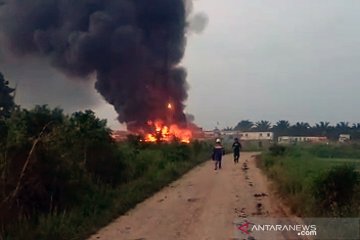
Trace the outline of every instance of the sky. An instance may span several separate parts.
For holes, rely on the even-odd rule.
[[[278,120],[284,119],[294,123],[298,121],[305,121],[313,124],[320,121],[329,121],[333,124],[340,121],[347,121],[351,123],[360,122],[360,113],[357,109],[360,99],[358,92],[360,88],[360,14],[360,0],[292,0],[195,0],[194,11],[206,13],[209,20],[206,28],[201,34],[189,33],[186,53],[182,63],[188,70],[188,80],[190,87],[186,111],[195,115],[195,122],[206,129],[236,125],[240,120],[249,119],[253,121],[268,120],[274,123]],[[94,80],[86,81],[75,81],[68,79],[61,73],[49,67],[46,60],[35,59],[11,59],[3,48],[0,52],[0,70],[13,85],[18,84],[16,101],[26,107],[46,103],[52,106],[60,106],[68,112],[89,108],[93,109],[99,117],[108,119],[109,125],[113,128],[125,128],[116,122],[116,114],[111,105],[107,104],[93,88]],[[43,78],[52,80],[44,83]]]

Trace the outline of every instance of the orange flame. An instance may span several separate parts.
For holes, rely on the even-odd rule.
[[[145,136],[144,141],[147,142],[159,142],[157,141],[166,142],[170,142],[175,140],[176,139],[183,143],[190,143],[190,141],[192,137],[192,132],[188,129],[183,129],[178,126],[175,124],[169,125],[171,126],[166,126],[162,121],[158,120],[159,121],[151,122],[153,121],[148,121],[148,125],[154,128],[155,132],[154,134],[152,133],[147,133]]]

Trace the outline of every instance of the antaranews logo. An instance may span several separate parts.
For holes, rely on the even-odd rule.
[[[258,224],[252,223],[246,220],[241,224],[238,224],[237,229],[242,233],[250,236],[252,234],[250,233],[263,232],[290,232],[295,233],[299,236],[317,236],[316,225],[291,224]]]
[[[239,230],[244,233],[248,235],[250,235],[250,233],[249,229],[250,223],[246,221],[244,222],[246,223],[244,223],[239,226],[238,227]]]
[[[250,216],[246,218],[238,218],[234,219],[234,239],[243,239],[245,235],[249,239],[253,238],[258,239],[280,239],[284,238],[290,240],[295,240],[313,238],[328,240],[336,239],[339,240],[356,240],[360,239],[360,218],[303,218],[299,219],[291,218],[283,218],[261,217]]]

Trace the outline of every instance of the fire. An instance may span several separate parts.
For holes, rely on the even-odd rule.
[[[173,115],[175,110],[174,105],[170,102],[168,102],[167,105],[168,112],[167,113],[166,121],[160,120],[153,121],[151,120],[147,121],[147,128],[140,131],[144,137],[143,141],[148,142],[171,142],[175,140],[184,143],[190,143],[192,136],[192,131],[186,128],[182,128],[177,125],[172,122],[174,122]]]
[[[170,142],[175,140],[176,139],[183,143],[190,143],[190,141],[192,137],[192,132],[188,129],[183,129],[179,127],[179,126],[175,124],[171,124],[170,126],[166,126],[162,121],[158,120],[159,121],[148,121],[147,123],[150,127],[154,129],[154,133],[149,133],[145,134],[144,141],[147,142]]]

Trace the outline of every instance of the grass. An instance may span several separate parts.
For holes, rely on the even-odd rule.
[[[347,176],[359,175],[360,167],[360,159],[357,148],[346,146],[318,145],[302,145],[287,147],[284,153],[278,152],[267,152],[262,154],[259,165],[273,182],[276,189],[279,194],[290,207],[296,215],[313,217],[322,216],[359,216],[359,204],[354,204],[358,199],[359,192],[357,190],[359,187],[358,179],[354,180],[356,183],[352,189],[345,189],[353,183],[343,183]],[[339,196],[335,202],[333,195],[344,195],[349,194],[349,199],[345,202],[341,202],[342,206],[339,206]],[[319,196],[315,194],[320,190],[324,190],[327,194]],[[343,185],[345,186],[335,190],[325,189]],[[328,204],[329,206],[319,209],[320,204]],[[333,206],[336,206],[336,210]]]

